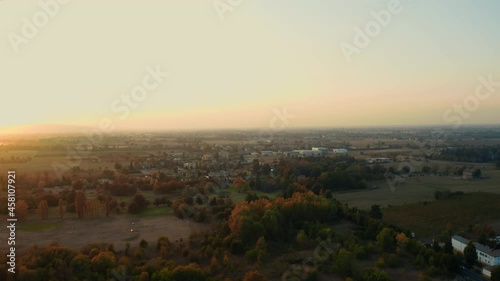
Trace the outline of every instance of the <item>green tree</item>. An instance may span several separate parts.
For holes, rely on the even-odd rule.
[[[381,211],[380,205],[373,205],[371,206],[370,215],[371,217],[377,219],[382,219],[383,215]]]
[[[466,264],[470,267],[471,267],[476,264],[478,259],[477,255],[477,251],[475,246],[472,241],[469,241],[469,242],[465,248],[464,251],[464,257]]]
[[[493,268],[491,276],[491,280],[494,281],[500,281],[500,266],[497,266]]]
[[[390,281],[392,280],[385,272],[380,270],[380,269],[375,268],[371,268],[364,271],[362,278],[363,281]]]
[[[90,259],[87,255],[81,254],[76,255],[71,261],[70,265],[73,272],[78,272],[81,278],[91,279],[90,277],[92,274]]]
[[[269,164],[264,164],[261,169],[262,174],[265,175],[269,175],[271,171],[271,168]]]
[[[387,228],[382,229],[377,236],[376,239],[378,243],[381,247],[383,251],[388,252],[393,252],[396,248],[396,241],[395,236],[392,231],[391,229],[386,227]]]
[[[96,272],[100,274],[105,274],[111,270],[116,264],[116,258],[113,252],[105,251],[101,252],[96,256],[91,259],[91,263],[92,269]]]
[[[250,202],[254,201],[259,199],[259,196],[255,193],[248,193],[245,199],[245,201]]]
[[[431,167],[427,166],[423,166],[421,170],[423,172],[421,173],[427,174],[431,172]]]
[[[476,178],[480,178],[482,174],[482,171],[480,169],[476,169],[473,173],[473,177]]]
[[[355,258],[351,252],[347,251],[344,249],[340,249],[336,259],[335,261],[334,268],[335,272],[341,275],[342,276],[352,276],[354,268],[354,262]]]

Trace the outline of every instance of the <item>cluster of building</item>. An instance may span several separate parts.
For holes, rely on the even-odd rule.
[[[150,178],[153,172],[160,172],[167,176],[171,176],[181,178],[185,180],[194,180],[203,177],[208,176],[220,183],[222,185],[229,183],[233,178],[252,174],[252,163],[256,160],[262,164],[269,164],[271,168],[271,175],[272,175],[279,158],[290,157],[315,157],[341,155],[348,155],[348,149],[334,149],[317,146],[313,147],[309,150],[305,149],[296,149],[288,150],[286,146],[265,146],[257,144],[227,145],[215,145],[199,144],[196,146],[189,147],[162,152],[152,153],[145,155],[135,156],[125,160],[119,159],[113,160],[135,171],[128,174],[129,176],[143,178]]]
[[[491,272],[494,266],[500,266],[500,249],[492,249],[477,242],[473,242],[476,249],[478,260],[481,263],[486,266],[483,269],[483,274],[488,277],[491,277]],[[465,248],[468,244],[471,241],[459,235],[452,236],[452,245],[455,251],[463,253]],[[500,239],[500,237],[497,237],[496,239],[497,243]]]

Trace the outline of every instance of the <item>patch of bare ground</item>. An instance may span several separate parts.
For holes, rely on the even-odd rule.
[[[106,218],[94,219],[50,219],[41,223],[59,223],[58,226],[48,230],[32,231],[28,231],[16,230],[16,250],[21,253],[29,249],[34,245],[43,246],[56,242],[60,245],[78,249],[85,245],[96,242],[100,242],[113,243],[117,250],[124,249],[127,242],[134,246],[139,243],[142,239],[146,240],[150,246],[156,245],[157,238],[161,236],[166,236],[173,242],[182,239],[187,240],[191,233],[208,229],[210,225],[190,221],[186,222],[171,215],[164,216],[144,217],[140,217],[120,215]],[[5,251],[7,248],[7,243],[0,244],[0,251]],[[0,238],[3,242],[7,238],[4,231]],[[19,221],[16,225],[20,226],[24,223]]]

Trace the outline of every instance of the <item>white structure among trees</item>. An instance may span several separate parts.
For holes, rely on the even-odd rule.
[[[500,265],[500,250],[496,249],[491,249],[488,247],[476,242],[473,242],[477,253],[478,261],[485,265],[494,266]],[[452,245],[454,250],[462,253],[469,242],[469,240],[461,236],[455,235],[452,238]]]

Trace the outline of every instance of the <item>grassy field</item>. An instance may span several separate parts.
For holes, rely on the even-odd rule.
[[[494,223],[500,220],[500,194],[496,194],[481,192],[477,192],[456,196],[443,200],[421,203],[408,204],[382,209],[383,215],[385,221],[416,233],[419,238],[439,236],[444,230],[448,223],[451,223],[453,231],[457,233],[468,230],[469,225],[480,223]]]
[[[391,187],[387,181],[371,182],[368,186],[377,186],[376,190],[365,190],[357,192],[339,193],[334,194],[334,197],[342,202],[347,203],[351,206],[363,209],[369,209],[372,205],[377,204],[386,207],[390,205],[398,205],[424,201],[430,201],[434,200],[434,192],[438,190],[444,190],[470,192],[487,192],[500,194],[500,170],[490,170],[483,173],[484,177],[483,179],[469,181],[458,179],[448,176],[422,176],[406,178],[401,185]]]
[[[62,225],[61,223],[55,222],[31,222],[29,223],[20,223],[19,230],[23,231],[32,232],[40,232],[52,230],[56,229]]]

